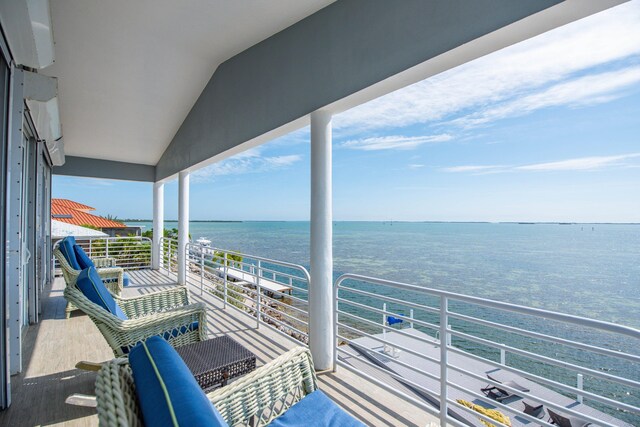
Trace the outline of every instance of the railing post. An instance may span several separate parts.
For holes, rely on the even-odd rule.
[[[382,316],[383,334],[383,339],[386,340],[386,328],[384,328],[384,327],[386,323],[386,319],[385,319],[387,308],[387,304],[385,303],[383,303],[383,312]]]
[[[200,253],[200,294],[203,295],[204,275],[204,252],[203,248],[201,248]]]
[[[160,182],[155,182],[153,186],[153,224],[152,229],[153,233],[152,240],[152,267],[155,271],[160,268],[162,264],[160,257],[161,251],[161,246],[164,234],[164,183]]]
[[[577,376],[577,389],[582,390],[583,390],[583,374],[578,373]],[[580,394],[578,394],[576,399],[579,403],[583,403],[583,396]]]
[[[501,348],[500,351],[500,364],[502,365],[506,365],[506,352],[504,348]]]
[[[414,310],[412,309],[410,309],[410,319],[413,319],[414,317]],[[414,323],[412,322],[410,322],[410,328],[414,328]]]
[[[89,239],[89,255],[87,255],[91,258],[93,257],[92,250],[92,239]]]
[[[339,290],[338,287],[341,282],[336,282],[333,286],[333,337],[334,337],[333,342],[334,347],[333,352],[333,364],[332,371],[335,372],[337,371],[338,358],[339,336],[338,325],[339,321],[338,316],[339,316],[338,309],[339,311],[338,302],[338,294]],[[290,276],[289,281],[291,287],[292,285],[292,279]]]
[[[167,260],[168,264],[168,270],[170,274],[172,270],[171,263],[171,242],[169,241],[167,242],[168,252]]]
[[[223,292],[224,307],[226,310],[227,304],[227,285],[228,281],[227,277],[228,271],[228,256],[227,252],[224,252],[223,276],[223,285],[224,283]]]
[[[440,303],[440,422],[441,426],[446,426],[448,419],[448,404],[447,400],[448,396],[447,386],[448,378],[448,353],[447,349],[449,337],[448,328],[448,299],[442,295]]]
[[[106,238],[105,241],[106,242],[105,249],[105,257],[109,258],[109,238]]]
[[[259,329],[261,322],[261,295],[260,278],[260,274],[261,262],[262,261],[258,260],[258,267],[256,273],[256,295],[257,317],[257,326]]]

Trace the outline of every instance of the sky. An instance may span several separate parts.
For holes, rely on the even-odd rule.
[[[333,121],[333,202],[334,220],[640,222],[640,0],[632,1],[525,41],[447,71],[334,116]],[[208,220],[309,220],[310,175],[309,131],[308,127],[191,173],[190,219]],[[98,214],[129,218],[152,218],[152,184],[121,181],[54,176],[53,196],[75,200],[95,207]],[[165,219],[177,219],[177,180],[165,185]]]

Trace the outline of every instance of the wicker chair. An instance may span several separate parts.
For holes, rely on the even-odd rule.
[[[250,418],[257,423],[251,425],[265,426],[304,397],[317,389],[317,380],[309,350],[303,347],[297,347],[231,384],[206,395],[229,425],[248,425]],[[96,386],[97,408],[100,426],[120,427],[143,426],[143,421],[138,405],[132,373],[126,359],[115,359],[104,364],[97,377]]]
[[[206,316],[206,310],[203,303],[189,304],[188,291],[185,286],[178,286],[172,289],[155,292],[136,297],[124,298],[114,295],[114,299],[129,319],[123,320],[91,301],[79,290],[75,283],[65,286],[64,295],[67,301],[88,315],[100,331],[112,349],[116,357],[125,356],[129,349],[141,341],[156,335],[164,336],[171,345],[175,347],[207,339]],[[195,322],[199,322],[197,328],[192,328]]]
[[[124,269],[120,267],[115,267],[115,259],[111,258],[92,258],[98,273],[105,282],[107,289],[114,295],[119,296],[122,292],[124,281]],[[58,247],[55,246],[53,253],[59,263],[67,286],[74,283],[81,271],[75,269],[71,266]],[[69,318],[72,311],[78,309],[68,300],[66,310],[66,317]]]

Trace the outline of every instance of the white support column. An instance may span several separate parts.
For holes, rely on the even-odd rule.
[[[333,368],[335,346],[333,326],[333,265],[332,242],[332,138],[331,113],[324,111],[311,112],[311,205],[310,220],[311,224],[310,271],[311,279],[309,293],[309,342],[316,370],[325,370]]]
[[[179,202],[178,225],[178,254],[177,258],[178,262],[178,284],[182,285],[186,285],[186,256],[185,252],[189,237],[189,171],[181,171],[179,174]]]
[[[160,182],[155,182],[153,186],[153,222],[152,263],[152,268],[157,271],[160,267],[160,258],[161,254],[160,247],[164,231],[164,183]]]

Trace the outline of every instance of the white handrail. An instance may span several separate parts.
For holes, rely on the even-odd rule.
[[[550,401],[539,395],[520,391],[509,386],[484,378],[484,373],[472,373],[467,366],[457,366],[461,356],[487,364],[576,396],[578,403],[588,400],[618,410],[640,415],[640,407],[623,401],[617,394],[601,395],[604,391],[584,390],[583,385],[585,376],[598,378],[640,391],[640,382],[617,373],[604,372],[607,366],[589,367],[536,353],[531,348],[527,350],[496,341],[494,335],[482,337],[479,330],[464,330],[460,325],[452,327],[450,319],[459,320],[504,332],[537,339],[605,357],[623,359],[630,363],[640,363],[640,356],[626,351],[600,347],[591,343],[580,342],[580,338],[552,336],[548,330],[541,332],[499,323],[493,316],[488,320],[451,310],[452,302],[480,308],[529,316],[615,335],[636,343],[635,348],[640,347],[640,330],[623,325],[535,308],[486,299],[355,274],[343,274],[334,283],[334,308],[335,365],[346,366],[353,370],[359,370],[337,356],[346,352],[337,345],[341,340],[355,348],[362,347],[357,338],[346,338],[340,331],[397,348],[411,356],[439,366],[439,378],[434,378],[434,373],[423,372],[419,374],[441,381],[438,393],[429,393],[432,399],[438,400],[440,405],[439,415],[441,424],[455,424],[450,414],[451,409],[460,409],[496,424],[500,424],[462,406],[449,396],[452,387],[509,413],[543,425],[549,425],[475,391],[457,383],[460,373],[478,381],[484,381],[547,406],[555,411],[601,425],[610,422],[598,418],[606,415],[590,410],[585,412]],[[506,365],[506,353],[512,353],[536,363],[556,366],[575,373],[577,377],[576,383],[570,385],[557,378],[551,380],[531,372]],[[501,361],[497,362],[452,345],[451,336],[498,350]],[[430,356],[407,346],[392,342],[388,331],[396,331],[396,336],[409,338],[435,345],[438,349],[438,356]],[[388,316],[394,316],[418,328],[436,329],[436,339],[429,341],[416,332],[410,333],[388,326],[386,320]],[[410,309],[410,316],[397,314],[386,307],[388,303]],[[398,373],[371,365],[403,383],[408,383],[409,378],[397,378]],[[398,290],[412,292],[411,302],[398,297]],[[397,359],[395,364],[411,371],[421,371]],[[429,304],[420,302],[419,294],[429,297]],[[374,319],[382,313],[383,323],[378,325]],[[364,377],[380,380],[369,373],[359,372]],[[383,352],[375,353],[392,361],[394,359]],[[415,317],[414,310],[423,313],[422,320]],[[453,380],[448,379],[452,370],[457,373]],[[383,330],[382,334],[375,335],[371,329]],[[455,353],[457,362],[451,362],[450,355]],[[361,298],[358,302],[346,298]],[[374,306],[373,301],[383,305]],[[360,362],[367,364],[363,357]]]

